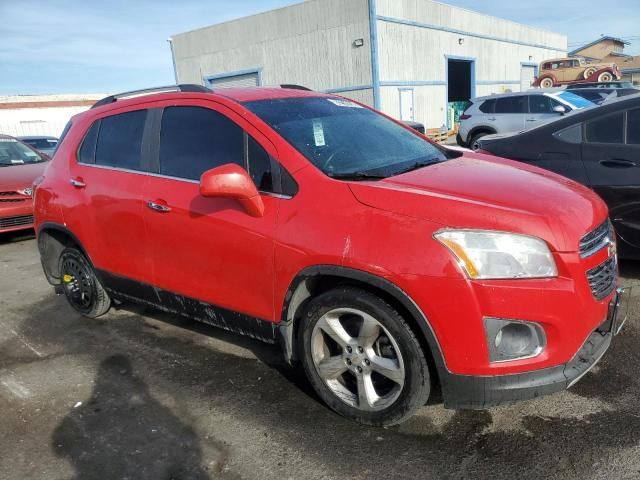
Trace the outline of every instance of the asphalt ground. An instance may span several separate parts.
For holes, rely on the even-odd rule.
[[[88,320],[73,312],[63,297],[56,296],[43,275],[32,235],[0,235],[0,479],[281,479],[543,479],[640,479],[640,285],[633,294],[628,324],[598,366],[569,391],[531,401],[484,411],[452,411],[430,404],[403,425],[385,429],[361,426],[335,415],[316,398],[300,371],[286,366],[275,347],[147,308],[113,310],[99,320]],[[623,284],[640,284],[640,264],[622,263]]]

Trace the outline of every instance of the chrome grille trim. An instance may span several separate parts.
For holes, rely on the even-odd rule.
[[[615,240],[615,233],[611,223],[608,219],[593,230],[584,235],[581,239],[579,245],[580,258],[586,258],[594,254],[611,243],[611,242]]]
[[[33,215],[26,215],[22,216],[10,217],[0,218],[0,229],[7,228],[11,228],[19,226],[29,225],[33,223]]]
[[[599,301],[607,297],[615,289],[618,271],[617,260],[615,256],[610,257],[604,262],[586,272],[587,277],[593,296]]]

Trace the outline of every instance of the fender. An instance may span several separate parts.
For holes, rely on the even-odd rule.
[[[467,136],[467,142],[469,145],[471,141],[476,134],[480,131],[488,131],[490,135],[491,134],[496,134],[497,132],[495,129],[487,125],[480,125],[475,127],[471,130],[470,131]]]
[[[287,361],[292,364],[296,359],[294,344],[294,327],[296,311],[301,304],[311,296],[312,285],[313,279],[324,275],[362,282],[384,292],[404,307],[415,320],[414,324],[418,326],[422,338],[427,344],[441,378],[449,373],[437,338],[426,316],[419,307],[404,290],[388,280],[365,271],[334,265],[316,265],[305,269],[298,273],[291,283],[287,291],[283,305],[281,321],[278,326],[281,345]]]
[[[73,242],[83,253],[93,268],[93,262],[77,236],[66,226],[53,222],[44,222],[37,230],[36,234],[38,247],[40,254],[42,266],[47,280],[51,285],[55,286],[60,283],[60,279],[51,273],[57,267],[51,263],[52,259],[57,259],[66,245],[54,238],[54,242],[46,242],[45,238],[42,234],[44,230],[51,230],[59,232],[70,238]]]

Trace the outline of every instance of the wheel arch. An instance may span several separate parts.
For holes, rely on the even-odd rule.
[[[48,222],[43,224],[38,228],[37,237],[37,243],[41,258],[41,262],[46,278],[51,285],[59,285],[61,281],[58,269],[59,268],[58,261],[63,250],[68,247],[75,246],[84,254],[88,261],[92,264],[91,260],[78,238],[74,233],[65,226],[56,223]]]
[[[470,130],[470,131],[467,137],[468,139],[468,144],[470,145],[476,135],[480,133],[494,134],[498,133],[496,129],[490,126],[486,125],[479,125]]]
[[[286,360],[290,363],[294,363],[298,360],[295,343],[298,332],[299,320],[303,313],[306,305],[310,299],[324,292],[341,284],[359,287],[363,289],[378,295],[399,311],[413,329],[422,346],[430,366],[432,380],[437,381],[448,372],[442,351],[436,336],[426,316],[419,307],[404,290],[388,280],[365,271],[334,265],[318,265],[306,268],[297,275],[291,283],[286,294],[279,326],[279,336]]]

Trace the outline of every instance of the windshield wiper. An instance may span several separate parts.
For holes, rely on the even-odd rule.
[[[330,178],[344,180],[378,180],[386,178],[386,176],[380,175],[370,174],[365,172],[359,171],[352,172],[348,172],[326,173]]]

